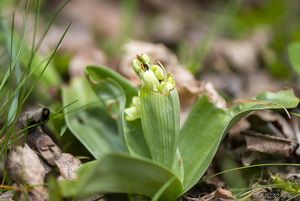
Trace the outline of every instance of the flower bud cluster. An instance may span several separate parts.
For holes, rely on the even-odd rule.
[[[169,95],[171,90],[175,89],[175,81],[171,75],[172,74],[166,73],[166,72],[164,68],[161,64],[157,65],[156,64],[152,64],[151,60],[149,56],[145,54],[142,54],[137,56],[137,58],[133,60],[132,65],[133,68],[136,73],[140,78],[142,81],[143,87],[145,87],[161,94],[167,96]],[[141,97],[137,96],[133,98],[130,107],[125,109],[125,116],[126,120],[131,121],[140,118],[140,98]]]
[[[151,60],[149,56],[145,54],[140,54],[142,55],[138,55],[136,59],[134,59],[132,65],[134,70],[140,78],[142,80],[143,86],[144,86],[156,92],[158,92],[164,95],[169,95],[170,91],[174,89],[175,87],[175,81],[171,74],[167,73],[166,72],[164,68],[161,64],[157,65],[156,64],[152,64]]]

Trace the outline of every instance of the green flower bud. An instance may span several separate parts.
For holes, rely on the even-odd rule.
[[[143,65],[141,61],[137,59],[134,59],[132,63],[132,66],[135,72],[138,74],[142,71],[142,67]]]
[[[159,64],[160,65],[152,64],[149,56],[145,54],[141,54],[136,57],[138,58],[133,60],[133,65],[134,71],[138,74],[140,78],[143,82],[144,86],[153,91],[158,92],[165,95],[169,95],[170,91],[174,89],[175,87],[175,81],[171,75],[172,74],[167,74],[163,66],[158,62]]]
[[[175,81],[173,77],[169,74],[168,73],[168,77],[166,81],[163,81],[160,83],[159,92],[165,95],[169,95],[170,91],[174,89],[175,87]]]
[[[169,72],[167,75],[167,82],[173,85],[174,88],[176,83],[173,77]]]
[[[158,80],[153,71],[149,70],[148,70],[145,72],[141,73],[141,78],[143,81],[145,85],[146,86],[153,90],[157,90],[157,88],[159,85],[160,84]]]
[[[140,118],[140,109],[137,107],[132,106],[130,107],[125,109],[125,119],[128,121],[132,121],[137,119]]]
[[[161,81],[165,79],[165,74],[164,69],[163,69],[158,65],[153,65],[152,64],[151,69],[155,74],[157,78],[157,79]]]
[[[136,107],[140,107],[140,98],[137,96],[136,96],[132,98],[132,102],[131,105]]]
[[[146,54],[141,54],[139,57],[139,58],[143,63],[144,64],[150,64],[151,62],[151,61],[150,57]]]

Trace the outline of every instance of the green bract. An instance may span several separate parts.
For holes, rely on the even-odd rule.
[[[292,108],[297,106],[299,101],[291,90],[281,91],[277,93],[266,92],[253,99],[226,109],[219,108],[205,95],[201,96],[194,105],[184,125],[180,129],[180,104],[173,77],[165,71],[162,65],[153,64],[148,56],[143,54],[133,60],[133,68],[142,81],[140,89],[136,90],[130,82],[109,68],[89,66],[86,71],[89,83],[84,79],[75,81],[63,89],[63,100],[65,107],[76,100],[80,100],[67,110],[65,117],[67,125],[72,132],[95,157],[95,161],[84,164],[79,170],[77,181],[64,181],[60,183],[61,190],[65,196],[76,197],[83,197],[99,193],[124,193],[145,195],[155,201],[174,201],[186,192],[199,181],[207,169],[213,158],[221,141],[228,130],[244,116],[252,111],[258,110]]]

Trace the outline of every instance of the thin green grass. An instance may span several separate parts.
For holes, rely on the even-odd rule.
[[[7,24],[7,20],[5,20],[0,7],[0,46],[4,48],[1,54],[1,66],[8,66],[0,83],[0,92],[1,98],[0,115],[7,118],[6,120],[2,118],[2,124],[0,128],[0,156],[4,158],[7,156],[7,152],[10,147],[13,146],[16,140],[22,137],[22,132],[25,133],[29,128],[20,131],[16,131],[17,118],[22,110],[29,96],[35,88],[51,61],[62,41],[66,33],[70,26],[69,24],[57,44],[57,45],[48,58],[43,62],[37,65],[33,66],[33,60],[38,53],[38,51],[43,41],[55,19],[58,14],[65,6],[69,1],[64,2],[52,16],[41,38],[36,42],[39,21],[40,5],[40,0],[34,1],[27,0],[23,8],[24,12],[23,17],[23,25],[21,35],[16,34],[15,21],[14,12],[12,15],[12,20],[10,28]],[[35,7],[34,11],[35,16],[34,21],[34,31],[32,36],[32,40],[30,52],[30,57],[28,60],[28,64],[21,64],[25,68],[21,68],[20,59],[24,53],[25,46],[27,45],[26,39],[27,35],[29,9],[32,5]],[[43,68],[38,77],[34,78],[34,72],[42,66],[43,64]],[[7,183],[7,177],[5,171],[1,184]],[[26,89],[31,80],[35,80],[34,81],[27,91]]]

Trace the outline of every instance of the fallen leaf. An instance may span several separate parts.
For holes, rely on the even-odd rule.
[[[217,190],[215,192],[215,197],[218,199],[224,199],[229,201],[230,200],[236,200],[233,195],[231,191],[221,188],[217,188]]]
[[[276,137],[268,135],[257,134],[249,131],[248,131],[244,133],[244,135],[246,140],[247,148],[248,150],[253,151],[270,154],[279,155],[287,157],[291,155],[296,149],[298,147],[298,143],[284,138]]]
[[[49,136],[42,131],[42,128],[38,127],[36,128],[28,134],[28,138],[27,140],[30,146],[31,147],[35,149],[39,154],[47,163],[51,165],[55,165],[55,161],[60,157],[62,152],[60,149],[53,141]]]
[[[45,174],[45,170],[43,165],[37,154],[26,144],[25,143],[24,147],[20,146],[14,148],[10,153],[7,158],[6,163],[6,168],[14,181],[19,184],[36,185],[40,185],[44,183]]]
[[[229,137],[231,138],[235,138],[239,137],[241,133],[249,129],[251,126],[249,122],[246,118],[244,118],[242,119],[229,130]]]
[[[292,125],[295,135],[296,141],[297,139],[298,144],[300,144],[300,127],[298,118],[293,118],[292,121]],[[300,155],[300,146],[299,146],[296,151],[296,153],[299,157]]]
[[[14,195],[13,191],[7,191],[5,192],[0,194],[0,201],[13,201],[13,197]]]
[[[280,114],[273,111],[269,111],[265,110],[266,111],[258,111],[252,114],[258,117],[265,122],[270,122],[276,125],[280,128],[280,133],[277,134],[278,137],[285,137],[290,140],[294,140],[295,139],[295,135],[293,130],[291,127],[290,123],[284,118]],[[273,133],[276,135],[276,132]]]
[[[73,180],[77,178],[77,176],[76,171],[81,164],[80,160],[76,158],[72,155],[67,153],[62,153],[59,159],[56,160],[55,163],[58,168],[60,172],[60,179]]]
[[[28,131],[27,141],[31,147],[37,151],[40,157],[44,159],[49,165],[53,166],[57,166],[60,172],[60,179],[64,179],[71,180],[76,178],[76,171],[78,167],[81,163],[79,159],[75,158],[73,155],[66,153],[62,153],[61,149],[55,143],[44,131],[45,124],[49,117],[50,111],[46,108],[40,108],[34,110],[28,111],[23,114],[20,119],[21,124],[25,127],[30,126],[32,127]]]
[[[9,173],[11,178],[19,185],[23,185],[27,186],[28,185],[34,187],[27,194],[23,193],[17,193],[18,200],[28,200],[27,197],[29,196],[30,201],[48,201],[48,195],[47,190],[43,187],[45,176],[45,170],[43,165],[37,154],[26,144],[23,146],[18,146],[13,149],[9,154],[6,161],[6,167]]]

